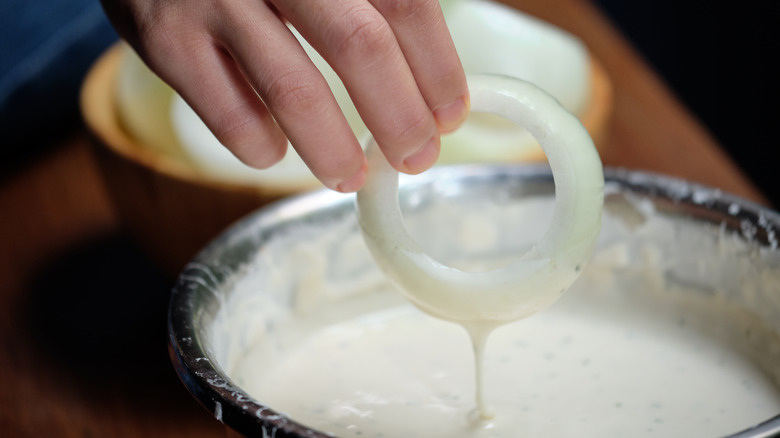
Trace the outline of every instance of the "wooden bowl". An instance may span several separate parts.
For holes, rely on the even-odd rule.
[[[118,115],[115,87],[122,55],[122,46],[116,45],[108,50],[92,67],[85,80],[81,95],[81,107],[85,121],[91,133],[98,163],[108,191],[117,213],[130,233],[157,263],[168,273],[175,274],[214,236],[238,218],[268,202],[293,194],[257,186],[249,186],[225,183],[203,174],[183,158],[163,153],[134,140],[121,125]]]
[[[121,45],[117,44],[102,55],[89,72],[82,87],[81,108],[87,126],[92,135],[94,149],[109,194],[119,216],[130,233],[155,262],[168,273],[174,275],[210,240],[230,224],[247,213],[270,202],[300,192],[294,188],[286,189],[228,183],[206,175],[189,162],[186,157],[160,151],[134,139],[122,125],[118,112],[116,85],[123,53]],[[612,87],[604,70],[596,60],[591,57],[591,100],[580,118],[599,149],[603,149],[612,108]],[[540,151],[530,159],[545,160],[544,154]]]

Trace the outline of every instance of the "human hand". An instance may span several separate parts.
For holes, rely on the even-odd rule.
[[[198,114],[216,137],[243,162],[258,169],[272,166],[284,156],[288,138],[314,175],[330,188],[347,193],[359,189],[365,180],[366,160],[362,150],[325,81],[285,23],[289,22],[326,60],[342,80],[362,118],[391,165],[400,172],[419,173],[432,166],[439,154],[440,134],[456,129],[467,116],[469,99],[465,76],[437,0],[101,0],[109,18],[122,36],[133,46],[149,67],[178,92]]]

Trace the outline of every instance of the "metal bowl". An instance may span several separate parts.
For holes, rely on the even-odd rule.
[[[713,189],[658,175],[614,169],[606,169],[605,216],[620,222],[630,246],[652,243],[663,256],[658,267],[660,281],[677,281],[692,285],[703,293],[736,306],[757,317],[776,334],[780,334],[780,254],[777,231],[780,227],[780,215],[760,206]],[[233,431],[249,436],[302,437],[326,437],[331,435],[308,428],[256,400],[235,383],[225,371],[224,358],[212,332],[215,319],[224,308],[235,283],[249,268],[259,253],[278,251],[277,238],[297,232],[301,225],[315,224],[327,230],[332,226],[340,233],[357,234],[353,197],[322,191],[278,202],[247,217],[225,232],[198,255],[183,271],[173,292],[169,310],[169,334],[170,352],[176,371],[187,388],[204,407]],[[494,166],[464,166],[449,168],[438,168],[417,177],[402,181],[399,197],[408,224],[415,221],[414,216],[442,199],[466,212],[474,203],[489,200],[495,204],[536,196],[553,197],[554,185],[549,169],[541,167]],[[737,437],[757,437],[780,436],[780,419],[779,415],[730,436]],[[632,237],[632,230],[641,225],[649,214],[661,218],[671,232],[655,236]],[[776,378],[780,373],[780,363],[766,363]],[[337,267],[350,276],[354,267]],[[680,245],[686,245],[684,254],[679,254]],[[296,288],[285,286],[289,293],[294,293]],[[629,258],[625,263],[641,263]],[[422,229],[431,229],[422,222]]]

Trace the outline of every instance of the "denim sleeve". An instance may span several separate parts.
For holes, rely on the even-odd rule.
[[[24,153],[22,149],[39,147],[54,136],[62,135],[80,124],[78,100],[80,86],[89,67],[106,48],[117,40],[117,36],[105,16],[98,0],[2,0],[0,4],[0,132],[4,139],[0,144],[0,160],[15,154]]]

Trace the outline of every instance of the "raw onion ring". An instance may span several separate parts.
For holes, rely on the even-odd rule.
[[[444,265],[427,254],[409,234],[404,224],[398,201],[398,173],[388,163],[373,139],[367,149],[369,163],[367,181],[357,195],[358,218],[366,244],[380,267],[412,303],[432,315],[459,323],[479,322],[504,323],[525,317],[556,301],[577,277],[591,253],[600,229],[604,182],[602,166],[592,140],[577,118],[568,112],[550,95],[530,83],[504,76],[474,75],[468,78],[472,111],[494,113],[522,126],[535,137],[546,153],[555,181],[555,205],[552,220],[539,242],[518,261],[501,268],[484,272],[468,272]]]

